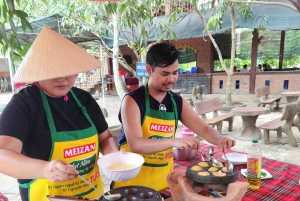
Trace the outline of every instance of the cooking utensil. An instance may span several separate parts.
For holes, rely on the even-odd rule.
[[[110,194],[108,191],[107,193],[109,194],[105,194],[105,192],[103,195],[105,199],[111,201],[119,199],[121,196],[120,194]],[[83,177],[80,175],[78,175],[79,178],[83,180],[83,181],[89,185],[94,189],[101,194],[103,193],[91,183]]]
[[[106,193],[104,193],[103,196],[106,200],[112,201],[117,200],[121,197],[121,194],[117,193],[119,194],[111,194],[108,192]]]
[[[146,200],[157,201],[163,201],[161,194],[154,189],[143,186],[124,186],[122,187],[116,188],[109,191],[110,194],[121,194],[121,198],[118,200],[135,201],[142,201]],[[100,201],[106,201],[106,198],[103,196],[101,196],[99,200]]]
[[[224,150],[223,148],[223,153],[226,160],[225,161],[225,165],[226,169],[230,172],[232,172],[234,168],[234,166],[228,159]]]
[[[197,185],[197,183],[206,184],[227,184],[233,182],[237,180],[239,176],[239,174],[235,166],[233,172],[225,172],[226,175],[224,176],[215,176],[213,172],[208,171],[209,168],[213,167],[213,163],[211,161],[207,161],[205,162],[209,164],[209,167],[202,167],[202,170],[200,171],[193,171],[192,168],[194,166],[198,166],[198,163],[200,162],[193,163],[189,165],[186,171],[186,177],[191,180],[195,182]],[[209,172],[209,175],[207,176],[202,176],[198,174],[200,172]],[[222,169],[222,167],[218,167],[218,171],[214,171],[217,172]],[[224,162],[221,163],[224,164]]]
[[[214,163],[214,164],[218,166],[218,162],[219,162],[214,156],[214,149],[211,145],[208,151],[208,153],[210,157],[210,161]]]
[[[175,160],[186,161],[195,159],[198,150],[182,148],[173,148],[173,156]]]

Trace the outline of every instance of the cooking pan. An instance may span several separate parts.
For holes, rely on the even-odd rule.
[[[191,180],[198,183],[207,184],[227,184],[233,182],[237,180],[239,175],[236,167],[234,165],[234,170],[231,172],[226,172],[226,175],[224,176],[214,176],[212,172],[208,172],[211,173],[207,176],[202,176],[198,175],[198,173],[199,171],[195,171],[191,170],[192,167],[199,164],[198,163],[198,162],[189,165],[186,172],[186,177]],[[213,166],[211,161],[204,161],[209,164],[209,167],[202,167],[203,170],[200,171],[209,171],[208,170],[209,168]],[[222,161],[223,166],[225,167],[224,163]],[[220,170],[221,168],[221,167],[217,169]]]
[[[121,194],[121,198],[117,200],[128,201],[141,201],[145,200],[150,201],[162,201],[163,199],[159,192],[151,188],[146,187],[142,186],[126,186],[114,189],[113,189],[108,192],[111,194],[115,194],[119,193]],[[102,195],[99,200],[100,201],[107,201]]]
[[[126,186],[124,187],[117,188],[109,191],[110,194],[115,194],[119,193],[121,194],[121,198],[120,198],[116,201],[145,201],[143,200],[152,201],[163,201],[163,199],[160,193],[155,190],[154,189],[142,186]],[[48,199],[52,201],[64,201],[68,200],[73,201],[84,201],[82,200],[91,201],[108,201],[102,196],[98,199],[91,199],[82,197],[64,196],[48,195],[47,198]]]

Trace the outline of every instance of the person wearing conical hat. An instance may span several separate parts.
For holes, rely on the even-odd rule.
[[[89,93],[73,86],[78,73],[85,72],[100,66],[100,62],[73,43],[45,26],[30,48],[15,75],[13,80],[16,85],[24,85],[28,86],[14,95],[3,111],[0,117],[0,172],[18,179],[21,197],[23,201],[47,201],[46,195],[74,196],[90,198],[96,198],[101,196],[100,194],[80,179],[77,174],[82,176],[103,192],[102,183],[97,163],[100,149],[103,155],[113,152],[119,151],[117,144],[108,129],[108,125],[98,104]]]

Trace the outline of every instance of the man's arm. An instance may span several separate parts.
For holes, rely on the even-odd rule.
[[[189,128],[195,133],[203,138],[210,143],[218,146],[219,148],[220,149],[224,149],[222,148],[228,149],[235,145],[235,140],[232,140],[226,137],[224,137],[200,118],[193,109],[187,101],[183,99],[183,103],[181,116],[181,120],[183,124]]]
[[[144,154],[150,154],[155,153],[166,150],[173,147],[180,148],[186,147],[184,148],[199,149],[199,143],[196,139],[192,138],[187,138],[159,139],[161,140],[149,139],[143,138],[143,135],[141,125],[141,121],[140,110],[136,102],[135,102],[131,96],[127,96],[123,99],[121,107],[122,123],[124,129],[128,144],[132,152]]]

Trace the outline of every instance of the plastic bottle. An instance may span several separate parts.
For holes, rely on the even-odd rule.
[[[255,190],[259,189],[261,186],[261,170],[262,156],[262,152],[259,146],[258,145],[258,140],[252,140],[252,145],[248,151],[247,156],[247,179],[249,184],[249,188]]]
[[[182,138],[189,137],[194,137],[194,132],[184,125],[182,123]]]

